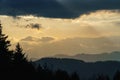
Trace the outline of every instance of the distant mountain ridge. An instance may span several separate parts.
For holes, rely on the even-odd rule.
[[[91,78],[99,74],[102,74],[110,76],[110,78],[112,78],[117,70],[120,70],[120,62],[118,61],[106,61],[90,62],[85,62],[81,60],[70,59],[64,58],[42,58],[42,59],[35,61],[36,65],[37,65],[41,64],[39,65],[44,66],[46,64],[48,67],[49,68],[53,70],[54,72],[54,70],[58,70],[59,69],[64,70],[70,73],[77,72],[79,76],[82,80],[86,80],[90,78],[92,79],[90,80],[95,80]]]
[[[59,58],[70,58],[75,59],[82,60],[86,62],[90,62],[103,61],[120,61],[120,52],[119,51],[116,51],[109,53],[95,54],[79,54],[71,56],[62,54],[55,55],[54,57]]]

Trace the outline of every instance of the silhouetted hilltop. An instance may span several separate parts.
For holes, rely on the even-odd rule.
[[[47,65],[47,67],[55,71],[55,70],[60,69],[60,70],[64,70],[70,73],[77,72],[79,76],[79,77],[83,79],[83,78],[87,79],[88,78],[92,78],[92,76],[95,76],[101,74],[107,75],[111,77],[112,78],[116,71],[119,70],[120,70],[120,62],[116,61],[106,61],[90,62],[86,62],[79,60],[71,59],[63,58],[65,59],[60,58],[62,59],[58,58],[43,58],[34,62],[38,65],[39,63],[42,67],[43,66]]]
[[[62,54],[55,55],[54,57],[59,58],[70,58],[75,59],[82,60],[86,62],[90,62],[103,61],[120,61],[120,52],[118,51],[113,51],[115,52],[108,53],[94,54],[79,54],[71,56]]]

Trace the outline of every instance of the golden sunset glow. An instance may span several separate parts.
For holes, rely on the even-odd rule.
[[[12,44],[17,44],[15,43],[20,42],[24,48],[26,50],[24,51],[30,54],[28,54],[31,58],[31,56],[35,57],[52,56],[56,54],[64,54],[73,55],[79,53],[98,53],[114,51],[119,51],[120,49],[120,16],[119,12],[115,11],[105,10],[100,10],[102,11],[97,11],[89,14],[85,14],[77,18],[73,19],[69,19],[53,18],[36,17],[31,15],[25,16],[21,16],[15,17],[5,16],[1,15],[0,18],[1,21],[3,26],[4,26],[3,29],[5,34],[9,34],[9,39],[12,40]],[[40,26],[39,30],[28,27],[26,26],[33,24],[39,24]],[[111,49],[112,47],[112,51]]]

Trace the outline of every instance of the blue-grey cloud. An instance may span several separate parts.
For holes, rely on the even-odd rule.
[[[35,23],[29,23],[31,24],[27,24],[25,27],[27,28],[38,29],[38,30],[42,28],[41,24]]]
[[[0,15],[8,15],[12,16],[23,15],[33,15],[46,17],[59,18],[75,18],[83,14],[84,14],[98,10],[120,10],[120,0],[0,0]]]
[[[56,39],[52,37],[46,37],[38,38],[30,36],[29,36],[27,37],[26,37],[20,40],[20,41],[29,42],[33,41],[34,42],[50,42]]]
[[[23,39],[20,40],[22,41],[38,41],[40,39],[30,36],[27,37]]]
[[[49,42],[54,40],[54,38],[52,37],[42,37],[40,40],[40,41],[45,42]]]

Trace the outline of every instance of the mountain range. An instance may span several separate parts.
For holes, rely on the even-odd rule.
[[[87,54],[81,53],[83,54],[77,54],[72,56],[61,54],[56,55],[53,57],[58,58],[70,58],[80,60],[82,60],[86,62],[90,62],[103,61],[120,61],[120,52],[118,51],[113,51],[115,52],[108,53],[94,54]]]
[[[94,80],[93,77],[94,76],[95,78],[95,76],[103,74],[103,75],[107,75],[112,79],[114,75],[117,70],[120,70],[120,62],[118,61],[105,61],[89,62],[85,62],[81,60],[72,59],[68,58],[44,58],[34,61],[35,65],[36,66],[40,65],[43,66],[47,65],[48,68],[54,71],[58,70],[58,69],[66,71],[70,74],[74,72],[78,72],[77,73],[79,76],[81,80],[86,80],[91,79],[89,80]]]

